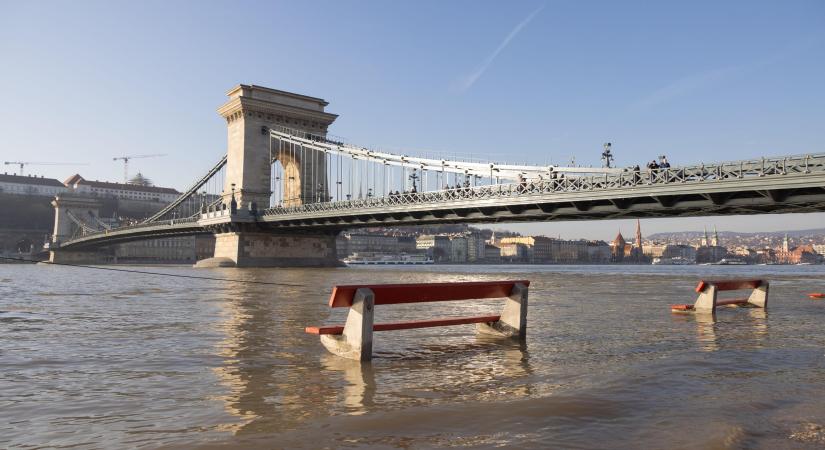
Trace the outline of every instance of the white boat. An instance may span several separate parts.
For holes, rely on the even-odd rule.
[[[712,265],[746,265],[748,264],[744,261],[737,259],[730,259],[724,258],[719,261],[715,263],[712,263]]]
[[[675,257],[671,258],[654,258],[652,262],[653,265],[688,265],[692,264],[691,261],[681,257]]]
[[[422,255],[409,255],[404,254],[400,255],[386,255],[369,257],[363,256],[353,256],[343,259],[344,264],[348,266],[359,265],[429,265],[434,263],[433,260]]]

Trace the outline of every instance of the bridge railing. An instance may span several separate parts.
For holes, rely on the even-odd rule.
[[[825,154],[810,154],[742,161],[736,161],[652,170],[643,169],[614,174],[568,177],[561,175],[547,179],[529,180],[519,183],[497,184],[437,191],[418,192],[333,202],[313,203],[290,207],[274,207],[264,210],[263,215],[287,215],[305,213],[444,202],[472,199],[519,197],[531,195],[558,194],[644,187],[655,185],[716,182],[720,181],[817,172],[825,172]]]
[[[150,222],[137,223],[132,225],[126,225],[106,230],[97,230],[90,232],[85,232],[78,236],[69,240],[72,241],[80,241],[90,239],[99,236],[107,236],[111,234],[117,234],[126,231],[131,231],[146,228],[172,226],[178,224],[193,223],[197,223],[200,219],[199,215],[191,217]]]

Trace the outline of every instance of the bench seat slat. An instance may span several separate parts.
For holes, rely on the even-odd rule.
[[[735,279],[731,280],[701,280],[696,288],[696,292],[701,292],[711,285],[715,285],[718,292],[719,291],[724,291],[746,289],[755,289],[762,285],[763,280],[757,279],[750,279],[744,280]]]
[[[334,286],[329,303],[329,307],[350,307],[357,289],[362,288],[368,288],[372,290],[375,296],[375,305],[448,301],[455,300],[488,299],[508,297],[517,282],[529,287],[529,280],[511,280],[509,281],[478,282],[429,283],[425,284],[394,284],[372,285],[348,285]]]
[[[500,320],[500,315],[461,317],[414,321],[373,324],[373,331],[386,331],[423,328],[432,327],[458,325],[477,323],[495,322]],[[339,335],[343,333],[344,326],[321,326],[319,327],[306,327],[305,332],[311,334],[315,334],[322,335],[326,334],[331,335]]]

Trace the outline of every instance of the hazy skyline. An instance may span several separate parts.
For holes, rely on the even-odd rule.
[[[0,55],[5,64],[0,76],[6,99],[0,120],[0,160],[83,162],[89,166],[29,166],[27,172],[63,180],[76,171],[91,179],[122,180],[122,163],[111,158],[124,155],[164,153],[166,157],[131,161],[130,173],[139,171],[159,185],[184,189],[226,151],[226,127],[216,111],[230,88],[238,83],[256,84],[325,98],[330,112],[341,115],[329,131],[359,144],[413,153],[433,150],[537,163],[566,163],[574,156],[578,164],[599,165],[602,142],[612,142],[618,165],[640,164],[664,153],[674,165],[785,154],[819,153],[825,132],[825,2],[698,2],[667,4],[643,2],[265,2],[0,2]],[[643,220],[645,232],[698,229],[715,224],[720,230],[765,231],[821,227],[825,213],[792,215]],[[506,225],[510,229],[539,234],[609,239],[617,232],[633,233],[624,220]]]

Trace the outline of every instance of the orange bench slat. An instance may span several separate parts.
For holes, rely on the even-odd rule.
[[[693,311],[694,309],[694,305],[686,304],[675,304],[671,305],[671,310],[676,311]]]
[[[711,285],[715,285],[718,291],[724,291],[746,289],[753,289],[757,288],[763,284],[764,280],[758,279],[750,279],[744,280],[734,279],[732,280],[701,280],[696,288],[696,292],[700,293]]]
[[[480,316],[449,318],[414,321],[373,324],[373,331],[386,331],[421,328],[456,325],[493,322],[500,320],[500,315],[491,315],[487,316]],[[332,335],[339,335],[343,333],[344,326],[321,326],[319,327],[306,327],[305,332],[311,334],[316,334],[321,335],[325,334]]]
[[[519,283],[529,286],[529,280],[513,280],[511,281],[435,283],[408,284],[358,285],[350,285],[334,286],[329,302],[329,307],[351,307],[356,290],[363,287],[373,290],[375,297],[375,305],[379,305],[460,300],[501,298],[509,296],[515,284]]]

